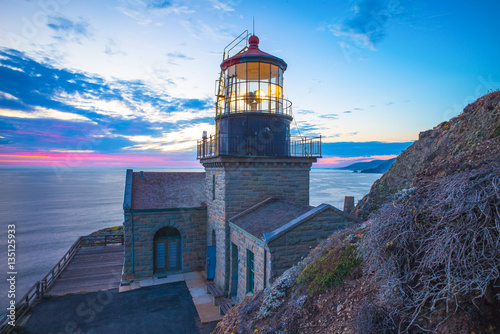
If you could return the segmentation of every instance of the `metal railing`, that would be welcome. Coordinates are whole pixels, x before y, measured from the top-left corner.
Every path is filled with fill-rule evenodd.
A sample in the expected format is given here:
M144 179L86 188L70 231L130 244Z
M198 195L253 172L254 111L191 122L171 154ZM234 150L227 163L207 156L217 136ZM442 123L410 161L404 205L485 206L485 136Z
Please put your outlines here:
M282 115L292 117L292 102L286 99L280 98L281 99L267 97L262 99L250 101L248 97L243 96L224 100L224 108L219 115L224 116L229 114L242 113L264 113Z
M317 137L309 137L291 136L283 138L271 138L267 139L261 138L241 138L222 134L218 136L210 136L197 142L197 159L219 156L237 156L241 157L245 156L264 157L296 157L317 158L321 158L321 136Z
M15 323L18 324L29 312L35 301L42 299L50 288L51 288L56 280L68 265L71 260L77 252L79 248L93 246L106 246L110 244L124 244L124 234L102 234L100 235L81 236L76 241L59 261L42 280L36 282L21 299L18 300L16 304L15 317ZM16 327L8 325L10 318L4 317L0 322L0 334L6 334L11 333Z

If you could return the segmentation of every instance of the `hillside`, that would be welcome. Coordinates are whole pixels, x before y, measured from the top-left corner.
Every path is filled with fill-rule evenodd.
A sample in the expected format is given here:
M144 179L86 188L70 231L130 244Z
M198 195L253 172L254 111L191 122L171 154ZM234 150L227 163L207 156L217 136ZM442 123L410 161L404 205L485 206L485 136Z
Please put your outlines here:
M377 166L373 168L364 169L359 172L364 173L383 173L387 172L395 161L395 157L394 159L390 159L385 161L381 163Z
M410 188L420 174L443 173L447 175L463 168L472 169L481 164L482 159L500 159L497 148L500 131L500 91L485 95L466 107L460 115L438 125L432 129L420 133L417 141L399 155L390 169L378 180L374 183L369 194L359 201L354 212L359 216L365 219L373 212L379 209L382 204L390 200L392 195L406 188ZM478 155L473 159L466 159Z
M372 213L369 221L337 233L314 249L298 264L276 279L270 287L249 297L242 303L230 310L213 333L424 333L428 332L466 334L471 333L500 333L500 327L500 115L500 91L483 96L465 108L461 115L420 134L420 139L400 155L394 164L356 208L363 217Z
M388 160L374 160L363 162L359 162L351 164L347 166L338 168L339 169L343 170L360 171L373 170L381 168L382 165L386 166L389 165L389 168L395 160L394 159L390 159Z

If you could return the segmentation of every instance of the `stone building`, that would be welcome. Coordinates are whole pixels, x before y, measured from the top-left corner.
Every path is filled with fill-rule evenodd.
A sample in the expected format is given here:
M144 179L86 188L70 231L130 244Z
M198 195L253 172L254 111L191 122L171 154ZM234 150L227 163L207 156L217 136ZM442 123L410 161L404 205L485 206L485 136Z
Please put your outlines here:
M122 280L128 280L136 278L147 278L155 275L160 276L175 272L205 271L206 247L206 225L207 215L204 184L205 173L185 173L135 172L127 169L124 205L125 260Z
M197 146L197 156L206 173L138 173L128 169L124 204L125 247L124 280L197 270L203 271L225 295L239 302L247 295L264 288L285 270L297 262L321 241L348 224L355 222L355 218L329 205L309 206L309 175L311 167L321 156L321 138L291 137L290 132L292 117L291 102L283 98L283 74L287 66L283 60L263 52L258 48L259 40L255 35L248 39L249 46L232 57L225 58L221 65L221 75L218 86L215 121L215 134L209 137L205 133Z

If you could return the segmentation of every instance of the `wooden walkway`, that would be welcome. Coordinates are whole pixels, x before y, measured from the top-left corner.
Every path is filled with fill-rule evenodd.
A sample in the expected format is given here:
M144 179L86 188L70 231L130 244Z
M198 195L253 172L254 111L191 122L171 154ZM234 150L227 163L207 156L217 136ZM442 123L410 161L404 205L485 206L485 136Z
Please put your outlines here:
M124 257L124 245L109 245L105 246L83 247L79 249L68 265L56 280L48 292L54 296L58 296L75 293L88 292L118 288L120 283Z

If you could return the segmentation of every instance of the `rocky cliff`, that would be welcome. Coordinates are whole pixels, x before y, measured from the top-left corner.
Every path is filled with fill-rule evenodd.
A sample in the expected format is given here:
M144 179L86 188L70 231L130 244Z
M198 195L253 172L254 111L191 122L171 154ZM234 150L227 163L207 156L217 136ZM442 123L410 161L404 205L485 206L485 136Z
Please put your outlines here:
M500 90L486 95L466 107L460 115L438 125L432 129L420 133L417 141L398 156L395 163L391 167L381 178L374 183L368 195L359 201L354 212L360 217L366 219L370 213L376 212L384 203L388 202L395 193L411 187L420 175L446 175L451 174L459 170L475 168L486 159L495 159L500 160L498 145L500 134Z

